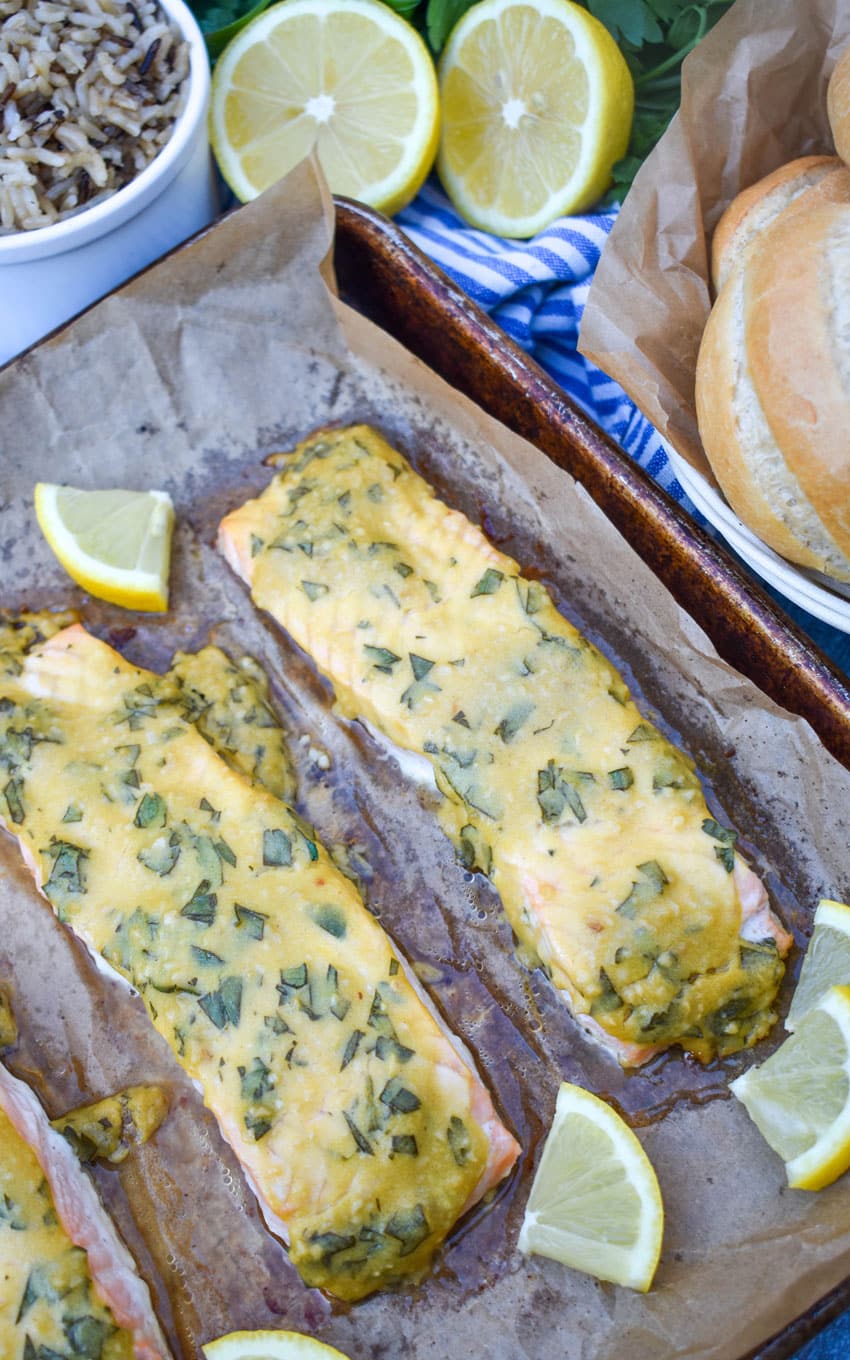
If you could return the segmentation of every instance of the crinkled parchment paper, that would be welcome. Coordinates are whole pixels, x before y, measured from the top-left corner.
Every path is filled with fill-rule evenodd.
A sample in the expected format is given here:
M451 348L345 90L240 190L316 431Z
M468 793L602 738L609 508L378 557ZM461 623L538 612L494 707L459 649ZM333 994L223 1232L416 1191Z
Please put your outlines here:
M850 1272L850 1178L818 1196L784 1191L782 1169L725 1087L752 1055L704 1071L675 1053L630 1076L583 1039L545 979L519 966L496 898L484 881L465 873L434 825L433 796L411 787L359 727L334 716L329 691L297 649L256 610L212 546L219 517L267 481L262 458L328 421L371 420L387 432L452 502L483 522L497 542L543 576L567 612L619 663L653 716L697 757L714 807L733 820L785 919L802 936L818 896L850 893L850 774L826 754L804 722L777 709L727 666L579 487L533 448L488 418L353 311L332 302L318 271L329 247L327 201L308 163L276 188L122 290L0 375L3 428L0 540L6 606L78 606L91 627L141 663L163 668L173 650L213 638L232 651L249 650L273 673L275 702L291 733L299 768L299 806L326 842L346 845L369 904L413 962L447 1019L470 1046L525 1150L518 1171L492 1204L475 1212L452 1238L424 1286L339 1307L301 1284L279 1243L265 1231L238 1167L163 1043L149 1030L139 1000L101 976L34 891L10 841L0 841L0 970L12 986L22 1034L9 1063L32 1082L53 1114L83 1098L138 1080L162 1079L172 1092L172 1115L150 1144L98 1181L151 1282L178 1354L197 1357L199 1343L233 1327L284 1326L313 1331L359 1360L441 1356L503 1360L598 1360L739 1357ZM658 1170L668 1214L664 1253L653 1292L640 1297L514 1250L529 1180L562 1075L607 1096L633 1120ZM85 599L68 581L40 538L31 505L37 479L169 489L178 510L171 612L165 617L134 615Z
M696 357L712 301L709 280L710 238L719 217L737 193L787 161L806 154L835 154L826 111L826 86L837 57L850 40L850 0L739 0L684 63L680 111L640 171L607 242L589 294L581 328L579 349L619 382L653 424L694 467L716 485L697 433L694 393Z

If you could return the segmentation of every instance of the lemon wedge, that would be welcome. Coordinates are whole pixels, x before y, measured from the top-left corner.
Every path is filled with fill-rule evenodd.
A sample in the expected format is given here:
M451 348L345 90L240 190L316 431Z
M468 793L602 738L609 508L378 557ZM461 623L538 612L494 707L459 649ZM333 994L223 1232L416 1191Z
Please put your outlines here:
M234 1332L201 1346L207 1360L347 1360L341 1352L309 1336L289 1331L275 1331L264 1330Z
M174 513L170 497L161 491L138 492L123 490L84 490L48 483L37 483L35 490L35 507L39 525L52 550L72 579L95 597L138 611L162 611L168 608L168 580Z
M433 164L439 136L439 100L434 65L419 34L379 0L287 0L272 6L238 33L219 59L213 76L210 115L211 140L222 174L241 201L251 200L284 175L315 147L331 192L350 196L390 214L412 199Z
M564 1082L559 1089L553 1122L533 1182L517 1246L522 1252L542 1254L597 1277L644 1292L650 1287L660 1256L664 1219L660 1190L654 1170L636 1135L606 1103L577 1086Z
M833 985L850 984L850 906L823 898L819 903L814 918L814 927L785 1024L786 1029L794 1031L805 1014Z
M586 10L568 0L485 0L473 6L453 29L439 66L443 126L437 165L441 181L459 212L473 225L503 236L527 238L563 214L578 212L592 204L610 184L612 165L625 154L631 131L635 89L626 62L606 28Z
M789 1184L793 1188L816 1190L825 1187L850 1167L850 987L834 986L800 1019L797 1029L762 1065L752 1068L730 1084L732 1089L770 1146L784 1160Z

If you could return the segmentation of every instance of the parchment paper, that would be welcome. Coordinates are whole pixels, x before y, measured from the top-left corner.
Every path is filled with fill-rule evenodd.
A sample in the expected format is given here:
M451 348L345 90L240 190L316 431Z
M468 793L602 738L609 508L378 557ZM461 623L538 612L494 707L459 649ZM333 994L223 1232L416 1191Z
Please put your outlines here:
M850 774L825 753L805 723L776 708L718 659L710 644L578 487L534 448L489 419L356 313L332 301L318 273L329 247L328 202L309 162L276 188L106 301L39 350L0 374L3 432L0 545L6 606L79 606L88 625L142 664L163 668L173 650L213 638L233 652L249 650L274 674L274 700L291 733L299 770L299 807L327 844L345 844L370 906L415 965L448 1021L474 1051L504 1117L525 1147L517 1175L454 1234L425 1285L342 1307L305 1288L260 1220L240 1171L169 1052L149 1028L138 999L103 978L35 892L10 841L0 840L0 972L11 983L22 1033L9 1065L32 1082L53 1115L77 1101L144 1078L169 1082L173 1112L152 1143L97 1179L152 1284L178 1355L199 1357L199 1343L234 1327L281 1326L313 1331L359 1360L447 1356L468 1360L621 1360L731 1360L774 1332L850 1271L850 1178L817 1197L783 1190L784 1171L725 1087L752 1053L704 1071L675 1053L630 1076L581 1036L546 979L519 966L497 899L484 881L465 873L436 828L431 797L409 786L360 728L335 717L329 690L294 646L257 611L212 546L219 516L267 482L261 459L328 420L373 420L455 504L485 523L497 542L543 576L567 612L617 661L653 716L694 754L707 780L712 807L737 826L783 917L800 935L818 898L850 893ZM668 1215L664 1251L654 1290L642 1297L514 1250L533 1167L562 1076L609 1097L635 1123L659 1174ZM169 489L179 514L169 615L135 616L86 599L69 583L35 528L31 492L36 479ZM315 762L317 747L331 756L327 774Z
M605 247L587 300L578 348L621 384L645 415L687 461L717 486L698 437L694 396L696 356L712 301L709 282L710 236L720 216L736 194L782 164L802 155L835 153L826 112L826 86L837 57L850 40L850 0L739 0L684 62L680 111L637 175Z

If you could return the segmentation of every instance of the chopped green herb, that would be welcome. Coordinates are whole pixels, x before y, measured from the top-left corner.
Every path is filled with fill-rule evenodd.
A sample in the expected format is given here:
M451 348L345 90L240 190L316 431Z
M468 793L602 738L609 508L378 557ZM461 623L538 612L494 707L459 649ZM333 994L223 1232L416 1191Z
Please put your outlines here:
M247 1069L243 1066L238 1067L241 1083L241 1096L247 1101L254 1103L258 1102L269 1092L273 1089L274 1081L270 1069L259 1057L255 1057L251 1068Z
M343 1116L355 1142L360 1152L366 1155L374 1155L374 1150L370 1142L357 1126L353 1118L349 1115L347 1111L343 1111Z
M283 830L277 829L263 831L263 865L269 867L288 867L292 865L292 850L291 839Z
M417 1204L412 1210L396 1211L387 1222L385 1228L386 1234L402 1242L402 1248L399 1253L401 1257L411 1254L428 1236L431 1230L421 1204Z
M403 1064L409 1061L414 1055L414 1050L400 1043L397 1038L380 1034L376 1040L375 1049L376 1056L382 1061L394 1058Z
M621 767L608 773L608 778L610 786L613 790L624 791L629 789L634 783L634 776L630 767Z
M322 904L309 909L313 920L320 928L336 938L340 939L345 937L347 929L345 915L339 907L331 904Z
M359 1046L360 1042L364 1036L364 1032L358 1029L354 1029L347 1040L343 1053L340 1070L344 1070L353 1059Z
M326 584L302 580L300 583L302 588L309 599L313 602L329 593L329 588Z
M392 674L392 669L402 658L386 648L372 645L366 643L363 649L366 655L372 663L374 668L385 674Z
M251 559L255 558L260 553L264 546L264 540L253 532L250 537L250 543Z
M630 744L648 741L656 741L660 740L660 733L651 724L644 722L640 722L628 736L627 741Z
M638 865L637 870L641 876L638 881L633 882L631 890L626 899L617 906L616 910L625 917L633 918L639 910L661 895L669 881L662 868L656 861L652 860Z
M399 1076L393 1076L385 1085L379 1096L380 1101L395 1113L411 1113L420 1108L421 1101L414 1093L405 1087Z
M448 1140L455 1162L461 1167L467 1164L472 1154L472 1143L466 1126L458 1116L452 1115L446 1132Z
M195 962L204 967L213 967L222 965L224 961L221 957L212 951L193 945L191 947L191 954Z
M161 837L151 846L138 852L137 858L146 868L160 876L166 876L172 871L180 856L181 852L178 834L174 831L168 841Z
M500 721L495 730L496 733L506 745L512 741L534 710L535 705L527 701L519 701L511 707L505 717Z
M221 839L214 843L214 848L220 859L226 862L233 867L237 867L237 857L225 840Z
M83 862L88 859L88 852L83 848L64 841L53 840L48 848L41 852L50 858L52 862L51 872L44 886L45 893L57 906L64 906L68 896L82 895L86 892L83 874Z
M3 790L12 823L19 824L23 823L25 816L22 798L23 790L23 780L19 778L11 778Z
M201 880L190 899L181 910L181 915L195 922L207 927L213 924L216 915L217 901L217 895L209 891L210 885L208 880Z
M500 587L504 579L504 574L496 569L488 568L476 584L471 593L470 598L474 598L480 595L490 595L496 593Z
M266 1135L270 1130L272 1126L271 1121L267 1118L249 1113L245 1115L244 1122L247 1129L253 1133L255 1141L258 1141Z
M418 1148L415 1136L410 1134L404 1134L400 1135L392 1135L391 1142L392 1155L399 1155L418 1156Z
M238 1026L241 1018L242 982L240 978L230 977L223 980L216 992L208 994L200 998L199 1005L214 1025L221 1030L229 1023Z
M266 914L257 912L235 903L234 908L237 928L244 928L246 934L252 938L259 940L263 939L265 922L268 918Z
M75 823L81 821L83 817L83 813L78 805L72 803L68 805L62 818L62 823Z
M479 871L488 877L492 868L492 852L490 846L476 827L470 824L461 829L459 846L461 858L464 867L471 871Z
M134 817L134 823L138 828L165 827L167 818L167 811L164 799L157 793L144 795L139 804Z

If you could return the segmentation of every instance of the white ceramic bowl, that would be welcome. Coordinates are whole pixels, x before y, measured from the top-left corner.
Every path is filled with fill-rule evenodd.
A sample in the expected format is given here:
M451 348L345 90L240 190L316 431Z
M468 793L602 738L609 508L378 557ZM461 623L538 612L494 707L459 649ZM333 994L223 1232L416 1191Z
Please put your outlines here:
M220 210L219 188L209 149L207 123L210 81L209 63L203 36L184 0L158 0L190 45L189 95L167 144L142 172L115 194L64 220L44 228L0 236L0 364L8 360L214 219Z
M797 566L785 560L772 550L745 525L731 508L725 498L668 443L664 441L671 465L681 486L696 507L750 567L784 596L818 619L846 633L850 633L850 586L834 581L818 572Z

